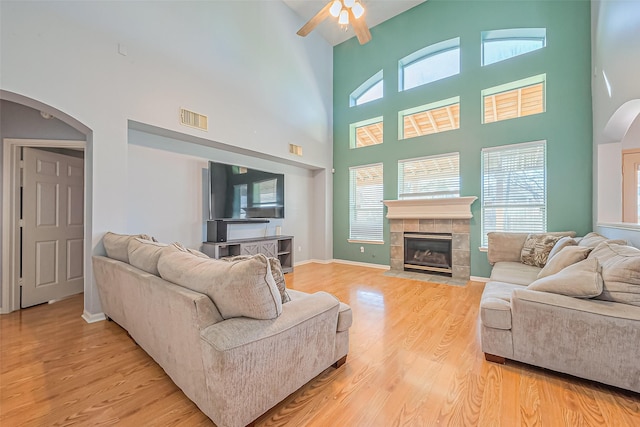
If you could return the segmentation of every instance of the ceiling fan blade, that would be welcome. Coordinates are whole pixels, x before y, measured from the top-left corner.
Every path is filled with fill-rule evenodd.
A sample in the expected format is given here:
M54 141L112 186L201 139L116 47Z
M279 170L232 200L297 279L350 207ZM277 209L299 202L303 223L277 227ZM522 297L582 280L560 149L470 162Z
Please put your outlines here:
M329 1L323 9L322 9L313 17L302 27L300 29L297 33L300 36L304 37L308 35L311 31L325 19L330 16L330 9L333 2Z
M349 21L353 27L358 40L361 45L368 43L372 37L368 27L365 20L365 16L361 16L360 18L356 19L351 9L348 9L349 17Z

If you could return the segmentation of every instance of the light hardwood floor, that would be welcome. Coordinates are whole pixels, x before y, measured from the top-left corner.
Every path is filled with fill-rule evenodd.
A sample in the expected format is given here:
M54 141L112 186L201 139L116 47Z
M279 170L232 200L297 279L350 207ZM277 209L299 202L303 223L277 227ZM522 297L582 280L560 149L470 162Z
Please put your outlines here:
M337 264L309 264L295 268L295 273L286 276L288 287L309 292L327 290L352 306L354 318L349 356L346 364L337 370L331 367L257 420L256 426L423 426L440 425L463 426L604 426L640 426L640 395L513 362L501 365L486 362L480 349L478 326L478 304L484 285L473 281L464 287L433 284L383 276L383 270ZM109 425L136 426L209 426L214 425L182 393L144 351L137 347L120 327L112 322L85 323L81 318L83 297L78 296L50 305L43 305L0 317L0 426Z

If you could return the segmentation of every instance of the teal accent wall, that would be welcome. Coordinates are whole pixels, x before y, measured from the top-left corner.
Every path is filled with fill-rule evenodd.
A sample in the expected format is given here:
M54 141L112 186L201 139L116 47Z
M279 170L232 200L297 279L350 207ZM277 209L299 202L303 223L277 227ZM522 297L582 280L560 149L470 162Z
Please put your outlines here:
M468 1L430 0L371 29L373 40L362 47L354 38L334 47L334 258L369 263L389 265L389 222L385 218L384 245L349 243L348 186L348 167L379 162L384 164L384 199L397 199L397 160L451 152L460 152L461 196L478 196L472 207L471 234L471 275L489 277L490 269L486 255L478 250L481 240L481 148L541 140L547 140L547 222L549 231L575 230L580 236L592 229L592 142L590 1ZM484 89L543 73L547 76L546 113L488 124L481 124L482 102L480 93ZM455 37L461 37L461 72L457 75L403 92L398 92L398 60L422 47ZM460 95L460 129L406 140L398 140L398 111ZM547 30L547 46L542 49L487 66L481 67L481 32L485 30L543 27ZM349 124L378 116L384 116L384 144L356 149L349 149ZM356 107L349 107L349 94L379 69L384 69L384 98Z

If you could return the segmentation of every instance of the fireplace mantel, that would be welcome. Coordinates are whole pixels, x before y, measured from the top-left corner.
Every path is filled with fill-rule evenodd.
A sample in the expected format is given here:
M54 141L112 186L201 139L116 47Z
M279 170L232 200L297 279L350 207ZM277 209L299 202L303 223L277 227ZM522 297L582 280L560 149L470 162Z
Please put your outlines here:
M397 200L387 200L383 201L388 208L387 219L472 219L471 204L478 198L474 196L468 196L466 197L427 199Z

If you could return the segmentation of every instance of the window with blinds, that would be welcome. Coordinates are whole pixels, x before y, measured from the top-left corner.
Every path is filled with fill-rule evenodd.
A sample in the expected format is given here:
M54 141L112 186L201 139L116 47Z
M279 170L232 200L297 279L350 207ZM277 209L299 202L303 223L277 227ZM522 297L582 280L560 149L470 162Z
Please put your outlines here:
M516 232L546 232L546 141L533 142L482 149L482 245L487 246L487 233L495 231Z
M379 242L383 242L383 223L384 219L383 208L383 167L382 163L349 168L350 191L349 194L349 206L350 226L349 241L358 241Z
M440 155L398 161L398 199L444 198L449 197L460 197L459 152Z

